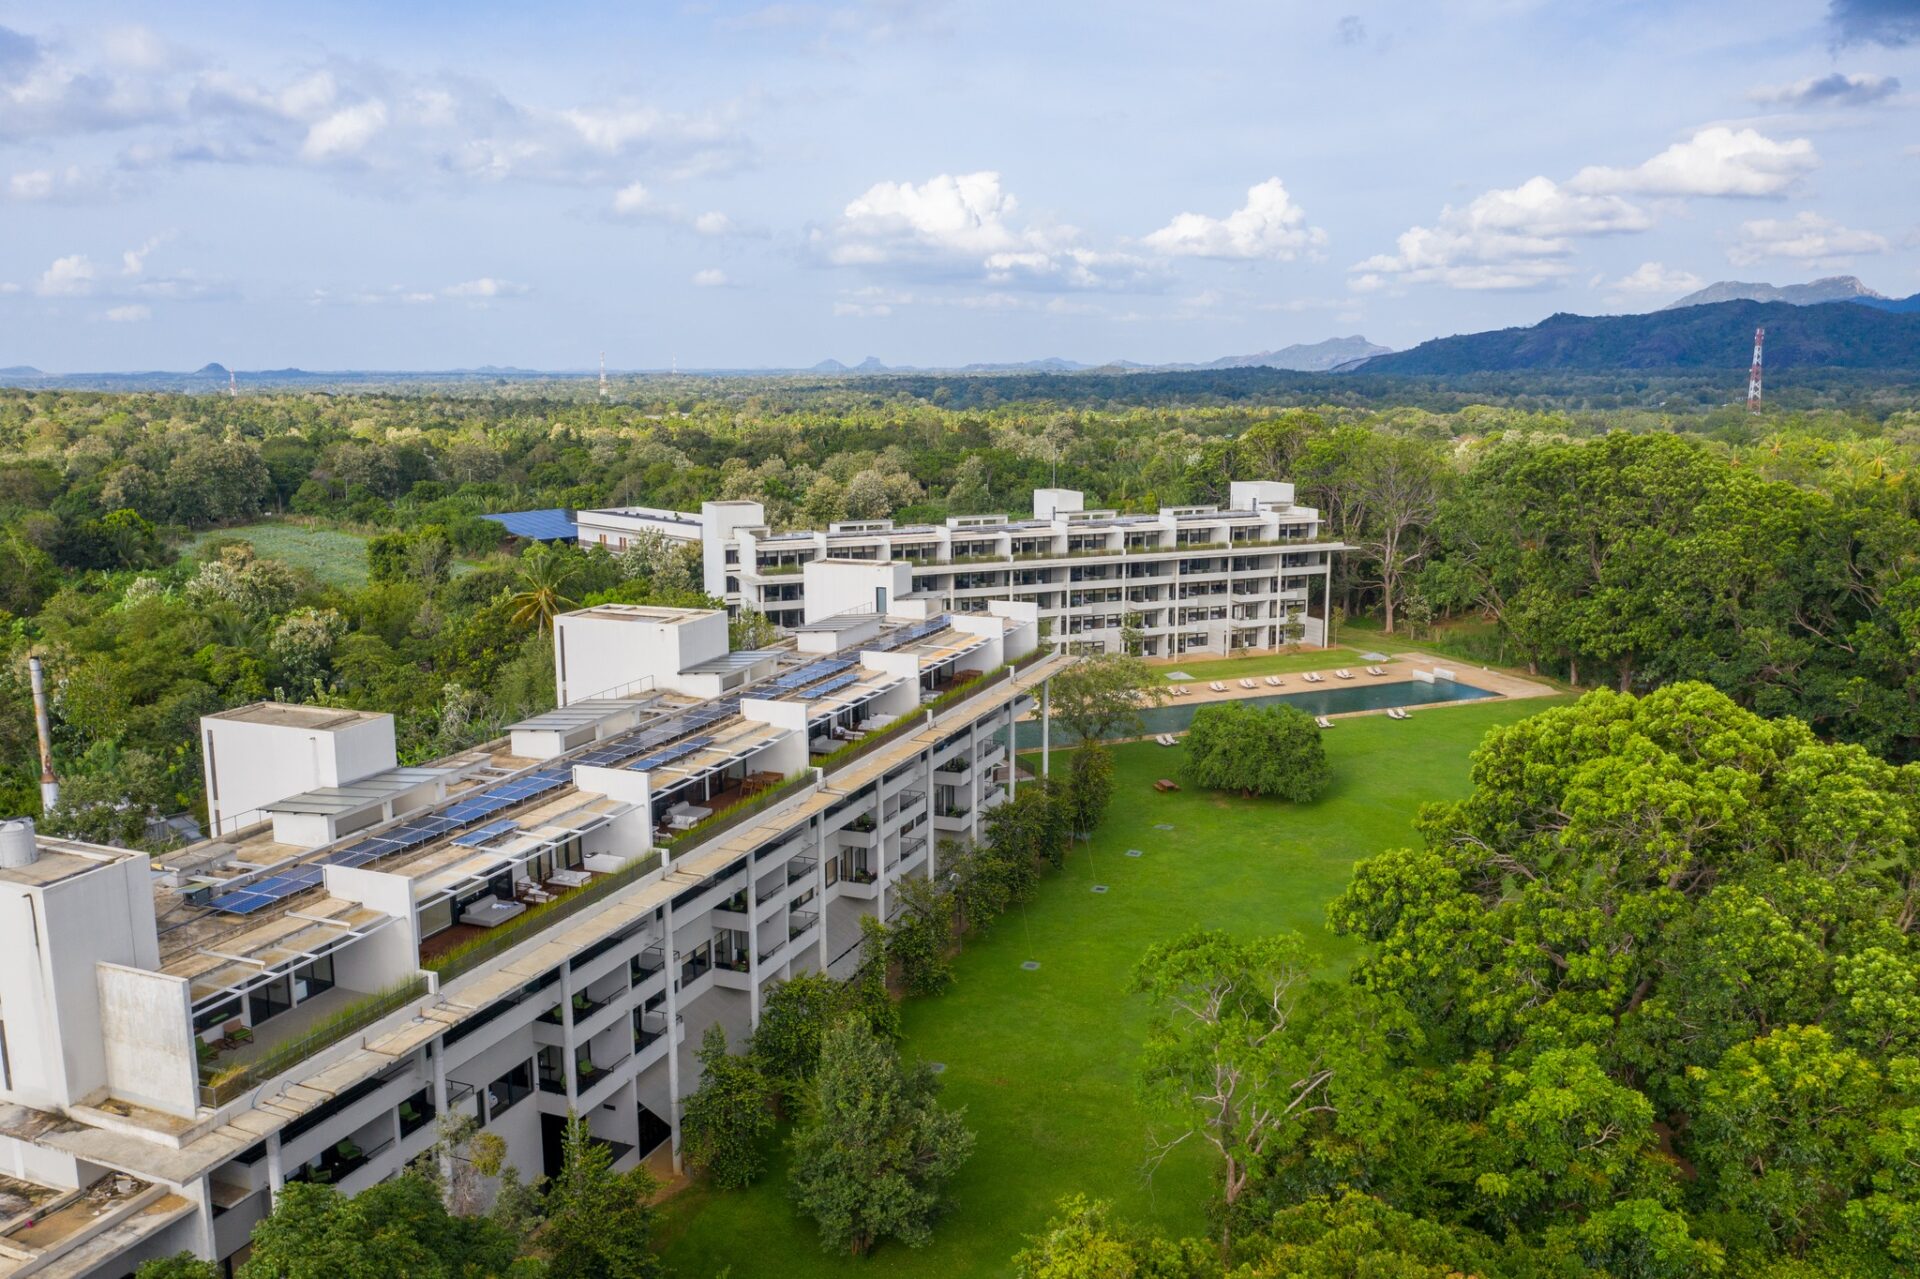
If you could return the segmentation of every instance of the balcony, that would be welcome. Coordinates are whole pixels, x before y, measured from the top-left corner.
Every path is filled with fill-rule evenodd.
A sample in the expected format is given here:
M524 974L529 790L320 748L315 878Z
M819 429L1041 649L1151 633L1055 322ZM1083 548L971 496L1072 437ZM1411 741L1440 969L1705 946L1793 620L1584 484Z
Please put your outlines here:
M630 961L630 981L636 985L662 972L665 967L665 953L662 945L654 944L644 949Z
M348 1137L342 1140L286 1178L288 1182L305 1182L318 1185L337 1185L368 1164L394 1144L394 1138L388 1138L364 1149Z
M818 864L817 858L809 856L794 857L787 863L786 874L786 881L789 885L813 876Z
M815 927L819 922L819 913L815 911L796 910L789 912L787 933L789 941L795 940Z

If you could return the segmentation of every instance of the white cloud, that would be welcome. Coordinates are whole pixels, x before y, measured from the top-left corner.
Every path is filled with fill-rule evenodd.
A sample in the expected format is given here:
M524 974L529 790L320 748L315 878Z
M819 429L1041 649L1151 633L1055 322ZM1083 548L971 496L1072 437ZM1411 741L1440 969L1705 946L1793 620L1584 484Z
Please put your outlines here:
M105 313L105 318L113 322L124 323L145 321L151 318L151 308L141 304L128 304L109 308Z
M482 277L449 286L442 291L443 297L472 300L482 302L498 298L524 295L529 291L526 286L491 277Z
M1803 138L1777 142L1753 129L1714 126L1698 130L1690 139L1675 144L1636 167L1622 169L1603 166L1584 167L1567 185L1570 189L1588 193L1663 196L1757 197L1780 195L1819 163L1812 141Z
M91 291L96 275L95 267L85 254L74 254L59 258L52 262L35 286L35 290L40 296L51 297L83 295Z
M726 287L730 282L725 272L716 268L708 268L696 271L691 278L694 285L703 288L717 288Z
M1704 282L1700 277L1682 269L1671 268L1657 261L1644 262L1632 272L1612 282L1606 287L1617 293L1639 295L1668 295L1689 293L1703 287Z
M1783 259L1811 265L1833 265L1851 256L1886 252L1890 243L1880 234L1847 228L1810 210L1789 219L1764 219L1747 221L1742 224L1739 241L1729 248L1728 257L1735 265L1750 265L1771 259Z
M1275 176L1248 189L1245 205L1222 218L1187 211L1176 215L1169 224L1147 235L1142 242L1149 248L1166 256L1291 261L1301 253L1324 245L1327 236L1321 228L1306 225L1306 213L1294 203L1281 180Z
M1870 73L1842 73L1836 71L1825 76L1811 77L1790 84L1761 87L1748 96L1761 104L1803 108L1829 106L1842 107L1871 105L1884 101L1898 91L1901 83L1898 78Z
M652 195L642 182L636 181L623 187L616 192L613 201L613 210L615 214L624 217L637 216L655 211L655 207Z
M716 237L731 234L735 229L731 218L723 212L714 211L700 213L694 220L694 228L699 234Z
M1467 290L1525 289L1554 284L1570 274L1574 238L1645 231L1653 223L1644 210L1616 196L1579 194L1544 177L1535 177L1517 187L1487 191L1463 208L1445 207L1435 227L1413 227L1396 238L1396 253L1373 256L1353 266L1353 287L1363 290L1379 289L1391 280L1440 283Z
M312 162L356 156L388 125L388 110L383 102L372 100L357 103L326 115L310 126L301 148L301 155Z
M812 233L813 248L831 265L982 279L992 284L1042 288L1102 288L1139 280L1145 264L1131 255L1086 246L1076 227L1029 222L1020 216L1017 198L1003 188L997 172L982 171L958 175L939 174L923 183L879 182L848 204L832 227Z
M146 258L161 245L166 237L156 236L149 239L137 248L124 251L122 257L122 275L127 276L138 276L144 273Z

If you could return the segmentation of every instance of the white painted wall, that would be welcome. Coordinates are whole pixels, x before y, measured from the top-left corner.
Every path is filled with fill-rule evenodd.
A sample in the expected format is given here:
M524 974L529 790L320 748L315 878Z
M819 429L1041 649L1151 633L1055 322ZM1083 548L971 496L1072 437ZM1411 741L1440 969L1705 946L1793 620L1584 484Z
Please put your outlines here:
M848 612L888 612L897 599L912 592L912 568L906 561L817 560L803 565L804 620L810 622ZM887 608L875 610L878 591L884 591Z
M96 967L108 1089L115 1098L185 1118L194 1117L198 1103L198 1057L193 1037L190 986L184 978L102 961Z
M344 785L397 765L393 717L381 715L327 730L212 716L200 720L203 766L213 829L220 834L261 819L258 810L273 802L318 787Z
M617 605L566 613L556 618L554 632L558 704L564 707L576 701L665 687L682 669L728 652L728 631L725 610L706 610L672 619L650 618L641 613L622 613Z
M702 538L702 563L705 592L711 596L723 597L727 594L725 552L737 529L765 526L765 507L760 502L739 500L735 501L703 502L701 510Z

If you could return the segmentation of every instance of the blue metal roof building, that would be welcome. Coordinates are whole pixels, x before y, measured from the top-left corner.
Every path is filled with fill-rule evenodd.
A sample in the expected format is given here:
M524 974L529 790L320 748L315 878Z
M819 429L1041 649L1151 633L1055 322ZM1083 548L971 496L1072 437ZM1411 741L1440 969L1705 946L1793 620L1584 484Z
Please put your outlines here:
M567 510L552 508L529 511L489 514L482 517L502 524L511 535L536 541L549 542L555 541L576 542L578 535L577 527Z

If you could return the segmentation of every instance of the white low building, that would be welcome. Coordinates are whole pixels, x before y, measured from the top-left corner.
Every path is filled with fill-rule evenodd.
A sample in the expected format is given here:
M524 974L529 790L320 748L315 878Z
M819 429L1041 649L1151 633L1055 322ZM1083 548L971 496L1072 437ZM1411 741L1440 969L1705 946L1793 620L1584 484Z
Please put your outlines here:
M808 633L849 637L841 647L786 645L732 665L748 674L714 697L679 691L725 665L724 616L706 609L626 630L588 628L612 677L655 686L622 698L584 699L515 726L507 737L433 764L429 797L317 846L281 827L281 813L151 863L145 855L36 836L25 822L0 830L0 1276L122 1277L146 1259L182 1251L235 1263L281 1187L296 1178L360 1190L397 1172L432 1146L437 1115L468 1113L506 1141L511 1162L529 1176L553 1171L566 1115L580 1114L624 1169L643 1159L677 1161L681 1101L699 1082L694 1050L710 1024L742 1046L771 983L806 971L848 976L860 965L860 919L895 913L902 879L939 874L943 841L976 839L984 815L1016 790L1010 755L1014 722L1069 658L1040 647L1034 607L1000 600L981 613L933 614L909 600L906 610ZM669 672L643 634L710 635L717 617L723 642L677 649ZM310 757L284 751L276 789L286 796L313 792ZM284 811L341 813L314 799Z
M1220 654L1277 648L1290 642L1325 643L1332 556L1347 547L1323 536L1319 511L1295 504L1292 484L1272 481L1232 482L1227 506L1170 507L1138 516L1084 508L1083 493L1066 489L1036 489L1031 519L994 515L952 517L941 525L897 525L891 520L841 522L821 531L772 531L760 502L710 502L678 528L698 530L707 592L733 608L757 609L782 628L797 629L850 607L871 610L875 599L923 598L939 609L957 613L983 611L993 600L1032 603L1056 642L1089 652L1118 650L1124 627L1137 627L1145 655ZM618 546L627 524L621 511L579 511L580 544ZM847 566L822 575L819 565Z

